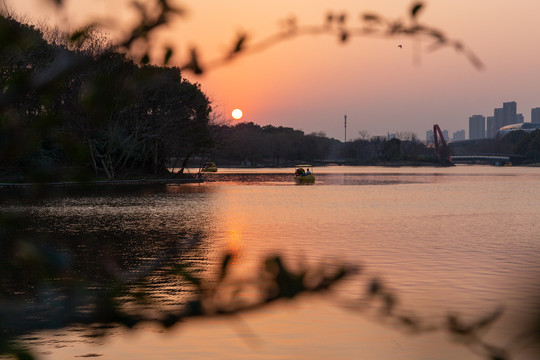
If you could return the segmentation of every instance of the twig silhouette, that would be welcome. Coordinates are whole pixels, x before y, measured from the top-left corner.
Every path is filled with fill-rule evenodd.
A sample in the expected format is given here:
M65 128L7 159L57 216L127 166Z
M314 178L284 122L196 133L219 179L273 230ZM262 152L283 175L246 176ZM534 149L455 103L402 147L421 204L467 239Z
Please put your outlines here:
M336 37L339 42L345 43L354 37L377 37L383 39L405 36L413 38L419 42L424 39L429 42L427 51L432 52L445 47L451 48L464 55L477 70L481 70L484 66L481 60L463 42L449 37L437 28L419 23L417 18L420 11L425 6L420 1L411 7L408 21L396 20L391 20L377 14L369 13L360 15L360 23L352 26L348 24L348 16L344 13L336 15L331 13L327 15L323 24L298 26L297 21L294 17L285 20L283 29L256 42L250 42L249 36L245 33L239 34L230 49L225 55L201 64L197 48L191 48L190 59L180 67L185 70L198 74L224 66L241 56L250 55L262 52L283 42L306 36L329 36ZM419 58L421 49L415 49L416 57Z

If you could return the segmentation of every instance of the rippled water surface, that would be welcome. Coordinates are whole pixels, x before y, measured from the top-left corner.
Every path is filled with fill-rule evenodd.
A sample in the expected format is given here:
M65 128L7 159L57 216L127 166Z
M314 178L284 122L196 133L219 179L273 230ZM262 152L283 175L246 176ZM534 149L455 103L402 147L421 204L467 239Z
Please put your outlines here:
M234 275L241 277L252 276L265 256L281 253L290 264L350 263L363 265L364 273L343 284L337 291L339 298L356 299L364 294L365 279L378 277L394 290L401 306L430 319L441 319L450 311L473 317L504 305L505 313L492 337L502 339L517 331L522 321L535 313L540 287L540 168L472 166L458 166L450 168L372 168L332 167L315 169L316 183L312 185L295 185L291 175L293 169L220 169L218 173L205 175L205 183L199 184L115 189L92 187L64 190L31 203L22 203L4 189L2 210L32 214L25 230L60 238L80 254L91 253L104 258L112 254L125 269L136 269L172 248L179 249L178 259L183 257L208 273L226 250L235 253ZM218 320L191 322L168 334L151 327L127 333L120 329L99 345L94 341L79 337L74 329L36 335L35 347L44 359L66 359L89 355L109 359L123 358L242 359L258 358L345 359L434 359L477 358L473 352L439 335L408 336L346 309L332 298L303 299L288 306L274 308L243 316L241 322ZM174 305L180 301L175 295L178 282L158 273L151 282L152 290L160 301Z

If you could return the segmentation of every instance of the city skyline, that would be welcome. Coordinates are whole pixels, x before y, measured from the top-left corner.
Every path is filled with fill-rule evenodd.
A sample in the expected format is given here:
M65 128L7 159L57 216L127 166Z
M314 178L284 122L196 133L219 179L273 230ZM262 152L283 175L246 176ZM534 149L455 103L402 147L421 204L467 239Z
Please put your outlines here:
M505 126L526 123L523 113L517 113L517 101L509 101L507 102L503 102L503 106L494 108L492 117L479 114L471 115L469 118L469 139L495 138L501 128ZM527 122L528 123L540 123L540 107L533 107L530 112L531 114L531 121Z

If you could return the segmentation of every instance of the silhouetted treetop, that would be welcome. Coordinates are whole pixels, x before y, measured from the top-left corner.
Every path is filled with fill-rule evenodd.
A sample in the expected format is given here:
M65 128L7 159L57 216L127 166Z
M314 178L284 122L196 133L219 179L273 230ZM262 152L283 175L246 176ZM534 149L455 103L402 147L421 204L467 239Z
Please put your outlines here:
M210 101L197 84L193 84L181 76L180 68L137 65L123 55L104 47L100 38L87 37L83 45L71 50L65 45L45 41L41 30L29 25L20 24L12 18L0 17L1 34L11 34L3 40L0 52L0 115L4 120L0 125L1 153L0 168L5 172L26 173L30 169L50 169L60 166L73 166L92 169L95 177L105 176L111 179L131 173L166 174L168 161L172 158L189 158L194 153L213 144L208 130ZM93 32L87 32L85 36L92 36Z

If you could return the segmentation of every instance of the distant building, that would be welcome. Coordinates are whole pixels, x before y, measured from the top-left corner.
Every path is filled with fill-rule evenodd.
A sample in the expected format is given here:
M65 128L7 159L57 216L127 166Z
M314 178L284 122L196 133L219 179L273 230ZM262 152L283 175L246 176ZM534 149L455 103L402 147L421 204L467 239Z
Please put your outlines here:
M531 110L531 123L540 123L540 107L536 107Z
M499 136L503 136L513 131L522 130L527 132L531 132L537 129L540 129L540 123L520 123L518 124L513 124L502 127L498 132Z
M496 135L498 130L495 125L495 117L493 116L489 116L487 117L486 118L486 138L495 138Z
M426 131L426 142L427 144L432 143L434 143L434 137L433 130L430 130Z
M495 108L494 111L494 122L493 124L495 131L498 131L504 124L503 108Z
M503 103L503 126L517 123L517 103L514 101L510 102L507 102Z
M454 132L453 135L452 140L455 141L465 140L466 139L465 135L465 131L464 129Z
M474 139L484 139L485 137L485 117L482 115L474 115L469 118L469 139L473 140Z
M430 130L426 131L426 142L427 144L431 143L434 143L434 135L433 130ZM449 139L449 135L448 130L443 130L441 131L445 141L448 141Z
M517 104L514 100L510 102L504 102L502 108L494 108L494 116L488 116L485 118L481 115L474 115L469 118L469 139L495 138L499 133L499 129L507 125L520 124L524 123L524 118L523 114L517 114ZM531 122L539 121L540 124L540 108L536 108L531 110Z
M449 140L449 135L448 130L442 130L442 134L446 142L447 141Z

